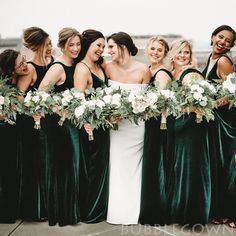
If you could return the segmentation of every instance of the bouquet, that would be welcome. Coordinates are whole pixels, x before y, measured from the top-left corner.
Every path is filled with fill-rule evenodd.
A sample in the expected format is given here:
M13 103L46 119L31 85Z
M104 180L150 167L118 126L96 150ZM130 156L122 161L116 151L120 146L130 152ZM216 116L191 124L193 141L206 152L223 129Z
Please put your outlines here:
M78 89L74 88L70 89L68 89L62 92L53 94L52 96L53 100L53 111L57 113L61 117L58 123L61 127L66 119L73 120L74 116L74 112L75 108L79 106L81 103L85 101L85 98L84 93L80 92Z
M235 72L230 74L226 77L226 79L222 84L217 87L219 97L227 99L227 100L229 103L229 108L234 107L236 107L236 74Z
M178 108L178 117L180 117L183 113L187 112L188 114L191 112L196 112L197 117L196 118L196 122L199 123L203 120L203 115L209 123L209 120L214 120L214 116L213 109L216 105L216 103L214 97L216 95L216 91L215 87L206 81L204 80L194 80L185 85L181 86L176 94L176 98L179 105Z
M153 104L157 107L156 116L161 115L161 120L160 129L164 129L163 130L167 129L167 124L166 126L167 121L166 118L167 116L172 114L172 115L176 116L177 112L177 102L175 97L175 93L169 89L159 89L159 87L158 86L152 87L154 86L150 86L148 89L149 92L151 92L155 93L158 97L158 98L155 104Z
M20 103L18 99L17 100L17 96L21 96L24 94L21 92L15 87L11 85L8 84L9 78L2 78L1 76L0 81L0 116L2 116L6 122L7 122L10 124L14 124L16 119L17 112L20 108Z
M97 129L98 127L109 128L117 129L117 119L124 118L124 112L122 104L122 100L124 99L125 95L125 91L115 88L107 87L103 89L102 88L92 89L90 92L90 96L87 100L82 102L80 105L75 108L73 121L77 126L81 127L87 123L89 123L93 128ZM92 132L89 136L89 140L93 140L93 135Z
M31 116L38 114L43 117L47 114L49 114L53 112L53 106L52 108L53 101L53 97L48 93L44 91L39 91L37 90L33 91L28 91L23 101L23 106L24 114ZM38 120L35 120L35 124L34 128L36 129L40 129L41 128L40 123L40 119L36 119Z

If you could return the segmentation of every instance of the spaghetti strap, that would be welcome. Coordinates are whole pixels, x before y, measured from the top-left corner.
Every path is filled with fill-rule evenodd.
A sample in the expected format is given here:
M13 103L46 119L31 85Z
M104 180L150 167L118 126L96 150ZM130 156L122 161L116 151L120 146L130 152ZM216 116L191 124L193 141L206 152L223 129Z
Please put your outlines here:
M89 70L92 75L92 72L88 65L84 62L82 61L79 62L83 64L89 69Z

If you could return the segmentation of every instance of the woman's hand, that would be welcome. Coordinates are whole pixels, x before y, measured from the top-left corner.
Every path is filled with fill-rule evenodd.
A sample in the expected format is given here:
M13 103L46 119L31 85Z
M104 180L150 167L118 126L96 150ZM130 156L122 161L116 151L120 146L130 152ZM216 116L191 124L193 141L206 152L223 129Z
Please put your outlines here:
M93 128L92 128L91 124L87 123L84 125L84 128L88 134L91 134L93 132Z
M217 107L220 107L228 104L229 103L227 98L223 97L224 98L220 98L216 100Z

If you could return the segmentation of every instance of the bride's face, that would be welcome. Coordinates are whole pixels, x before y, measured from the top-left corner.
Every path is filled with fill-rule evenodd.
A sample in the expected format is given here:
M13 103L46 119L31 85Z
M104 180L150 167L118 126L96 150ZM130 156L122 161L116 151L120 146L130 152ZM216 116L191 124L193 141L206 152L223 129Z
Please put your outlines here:
M114 41L113 39L109 39L108 42L108 52L111 57L113 61L118 61L120 57L120 50L118 46Z

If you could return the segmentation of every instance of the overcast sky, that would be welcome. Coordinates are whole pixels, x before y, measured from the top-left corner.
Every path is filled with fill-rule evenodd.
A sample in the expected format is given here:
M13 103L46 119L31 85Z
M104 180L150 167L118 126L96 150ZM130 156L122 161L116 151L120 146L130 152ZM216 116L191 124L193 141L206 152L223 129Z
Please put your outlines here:
M93 28L101 31L106 35L119 31L124 31L130 34L169 34L167 33L179 34L188 39L210 42L210 37L213 30L220 25L227 24L236 29L236 0L56 0L0 0L0 33L2 38L11 37L21 37L23 29L32 26L37 26L41 27L51 35L54 46L57 42L57 34L60 29L66 26L74 27L81 32L86 29Z

